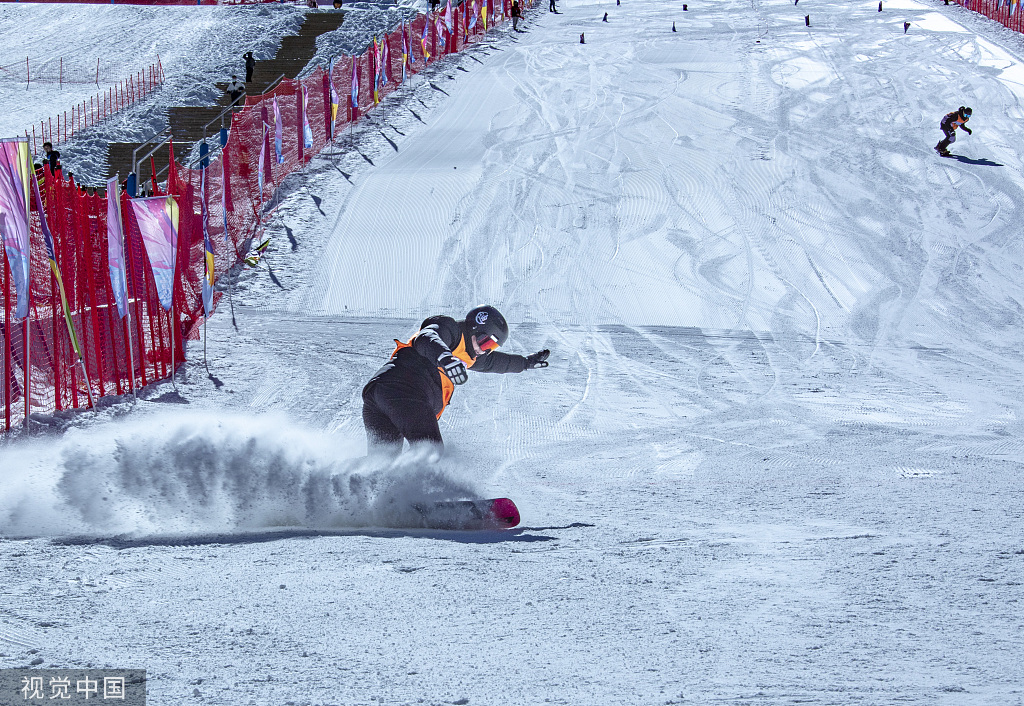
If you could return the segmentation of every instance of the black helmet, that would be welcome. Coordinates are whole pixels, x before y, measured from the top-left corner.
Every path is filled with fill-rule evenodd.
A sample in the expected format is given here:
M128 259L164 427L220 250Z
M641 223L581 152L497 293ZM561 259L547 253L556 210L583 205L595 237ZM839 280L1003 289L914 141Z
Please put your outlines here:
M962 114L966 117L968 117L972 116L972 110L970 107L966 107L962 109Z
M507 338L509 329L506 320L498 310L491 306L481 306L473 309L467 314L465 321L467 335L474 336L480 341L488 335L493 336L498 346L503 345Z

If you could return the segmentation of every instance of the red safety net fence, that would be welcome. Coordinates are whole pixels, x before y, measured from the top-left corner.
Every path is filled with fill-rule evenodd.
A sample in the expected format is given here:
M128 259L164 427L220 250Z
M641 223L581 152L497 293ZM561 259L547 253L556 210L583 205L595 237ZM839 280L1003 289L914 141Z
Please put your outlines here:
M958 4L966 8L984 15L1000 23L1009 28L1019 32L1024 32L1024 10L1021 9L1019 0L975 0L954 0Z
M218 5L233 5L277 3L281 0L156 0L0 0L2 2L62 3L91 4L143 5L147 6Z
M127 394L134 389L170 377L173 366L185 361L185 340L197 340L205 314L202 296L205 262L203 200L207 207L207 228L214 255L214 273L221 274L245 258L270 214L274 189L328 145L339 141L345 129L406 80L437 60L485 37L485 30L502 23L511 13L511 0L488 6L477 0L453 8L451 34L445 28L444 13L417 17L374 43L359 57L343 56L333 62L331 73L320 67L301 80L285 80L267 94L247 97L244 107L233 113L226 143L219 155L210 155L207 168L183 168L171 157L167 183L159 186L151 176L151 190L157 195L174 195L180 211L172 312L161 308L149 259L126 193L120 195L124 231L129 315L121 318L114 299L108 261L107 201L104 192L87 190L44 167L41 189L58 265L67 295L67 304L83 353L84 365L79 365L66 327L58 289L44 245L38 213L31 212L30 312L25 321L12 318L17 296L7 258L2 258L3 319L0 325L0 432L19 425L32 413L50 414L89 406L91 398ZM332 121L332 85L339 103ZM280 125L280 154L276 145Z

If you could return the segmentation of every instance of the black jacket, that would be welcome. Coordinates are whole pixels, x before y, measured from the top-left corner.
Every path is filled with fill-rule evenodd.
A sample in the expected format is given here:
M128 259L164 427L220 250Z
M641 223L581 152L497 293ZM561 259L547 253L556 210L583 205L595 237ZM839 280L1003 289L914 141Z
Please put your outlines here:
M60 156L59 152L51 149L51 151L44 156L44 160L49 163L51 174L55 174L61 167L59 160Z
M430 317L423 322L418 333L411 339L409 345L400 345L396 352L365 386L364 391L375 385L384 385L395 391L396 396L408 396L428 401L436 414L440 414L444 407L442 380L443 373L439 368L437 360L440 355L451 352L458 354L464 350L464 363L468 358L467 368L477 372L506 373L519 373L527 369L527 359L523 356L495 351L479 356L474 356L471 342L465 334L465 323L444 315Z

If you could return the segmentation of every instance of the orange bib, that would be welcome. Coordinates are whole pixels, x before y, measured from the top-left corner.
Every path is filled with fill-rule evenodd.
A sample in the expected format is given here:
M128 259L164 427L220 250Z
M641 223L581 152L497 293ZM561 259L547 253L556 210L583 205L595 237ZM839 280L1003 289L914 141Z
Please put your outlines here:
M453 382L449 379L442 368L438 365L437 369L440 379L442 387L442 407L436 416L439 420L454 393L455 386ZM451 353L464 362L468 368L472 367L476 359L469 355L466 349L466 345L464 335L455 350ZM398 339L394 339L396 347L391 356L393 360L401 349L411 347L415 336L407 342L402 342Z

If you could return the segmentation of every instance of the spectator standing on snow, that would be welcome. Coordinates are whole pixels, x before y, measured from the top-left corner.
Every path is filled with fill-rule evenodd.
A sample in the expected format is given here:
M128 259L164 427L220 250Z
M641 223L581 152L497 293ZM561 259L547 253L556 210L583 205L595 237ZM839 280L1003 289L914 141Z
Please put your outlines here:
M43 149L45 154L44 159L45 163L49 165L51 175L56 175L61 168L60 159L60 153L52 148L52 143L48 142L43 142Z
M251 51L249 51L242 56L245 60L246 78L245 83L251 83L253 74L255 68L256 62Z
M966 123L970 118L972 114L972 109L961 105L957 111L951 112L944 116L940 123L940 127L943 132L945 137L935 146L935 150L942 156L950 156L948 148L951 143L955 142L956 138L955 131L959 127L970 135L972 131L966 127Z
M555 0L549 0L549 12L553 12L557 14L557 12Z
M513 30L518 32L518 22L522 17L520 8L518 0L513 0L511 8L511 15L513 23Z
M237 75L232 75L232 80L228 85L226 89L231 98L231 105L234 106L245 92L245 85L239 81Z

